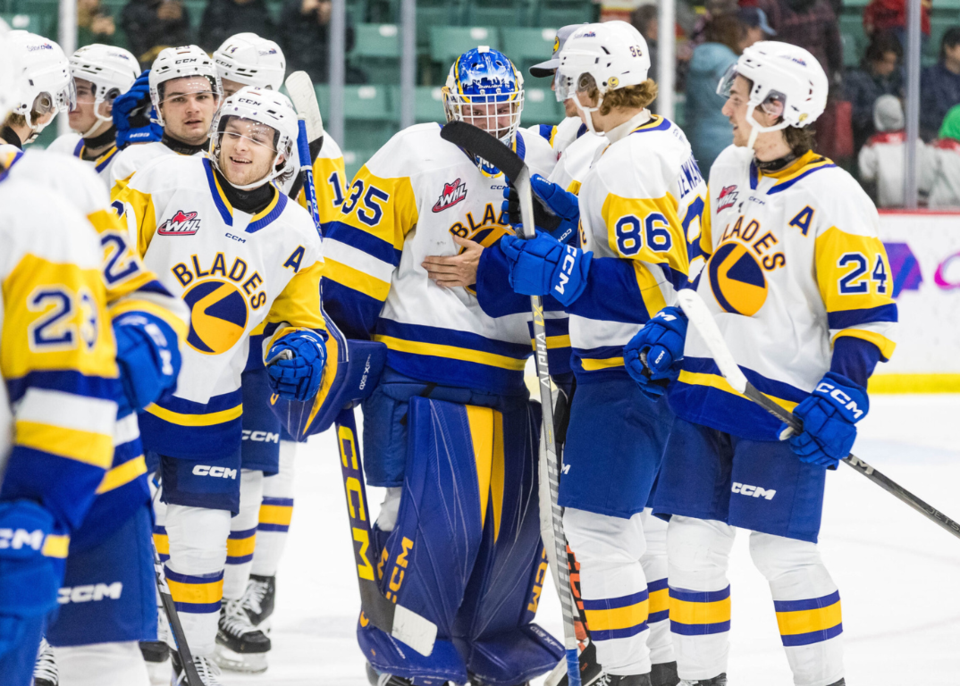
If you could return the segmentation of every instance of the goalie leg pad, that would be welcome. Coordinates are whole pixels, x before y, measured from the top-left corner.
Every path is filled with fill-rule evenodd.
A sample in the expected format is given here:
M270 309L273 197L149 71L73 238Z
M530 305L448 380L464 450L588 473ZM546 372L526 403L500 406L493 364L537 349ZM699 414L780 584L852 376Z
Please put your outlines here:
M241 378L243 402L241 464L244 469L261 471L268 476L278 473L281 435L281 421L270 405L271 393L266 370L262 368L243 372Z
M635 382L625 373L604 378L603 383L580 383L573 397L563 456L563 477L560 481L559 505L613 517L629 518L645 509L658 470L673 419L672 413L664 400L652 403L644 397ZM611 417L620 419L614 427L610 425Z
M495 410L415 397L409 399L406 427L409 436L403 475L403 488L397 520L375 562L379 582L384 595L435 623L439 629L433 653L426 658L366 624L362 614L357 636L363 653L377 670L406 678L449 680L464 684L468 678L464 662L453 643L454 626L480 547L490 496L490 473L495 449L492 432ZM374 455L374 449L368 448L367 455ZM371 417L365 414L367 427Z
M55 647L61 647L146 640L156 640L157 622L156 589L153 552L150 540L152 519L146 502L141 508L101 544L77 553L71 553L67 560L64 582L59 592L60 613L46 631L47 640Z
M491 435L493 448L489 481L490 485L481 546L455 625L455 642L466 662L468 671L478 681L491 686L510 686L527 681L552 669L563 656L563 646L533 622L547 568L541 543L538 504L538 443L540 420L539 403L512 403L501 411L494 411ZM481 430L479 422L470 422L474 435Z

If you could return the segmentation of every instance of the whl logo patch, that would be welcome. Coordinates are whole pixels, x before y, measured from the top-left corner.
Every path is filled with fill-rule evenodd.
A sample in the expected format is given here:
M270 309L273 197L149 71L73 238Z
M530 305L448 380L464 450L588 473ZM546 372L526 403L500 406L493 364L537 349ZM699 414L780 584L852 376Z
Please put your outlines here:
M198 212L183 212L182 210L177 212L174 216L163 223L157 230L158 234L163 235L192 235L196 234L200 227L200 221L198 218Z
M718 212L733 206L737 201L738 193L736 185L722 187L718 197Z
M465 199L467 195L467 191L466 184L459 178L451 183L445 183L443 190L437 202L432 209L433 213L437 213L447 209L457 204Z

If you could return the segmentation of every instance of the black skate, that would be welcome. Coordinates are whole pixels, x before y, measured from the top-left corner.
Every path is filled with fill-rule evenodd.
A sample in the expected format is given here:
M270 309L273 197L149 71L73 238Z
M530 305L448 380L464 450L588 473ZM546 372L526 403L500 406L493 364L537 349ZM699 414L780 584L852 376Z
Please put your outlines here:
M831 686L845 686L845 680L846 679L842 678L840 680L830 685Z
M599 686L651 686L651 677L649 673L640 675L613 675L604 673L601 678L597 680L596 685Z
M585 648L580 652L579 661L581 682L581 686L594 686L604 675L602 668L597 661L595 644L588 642ZM566 663L564 659L547 679L544 686L568 686L568 677L566 673ZM560 675L558 680L555 678Z
M219 666L230 671L257 673L265 671L267 667L266 655L271 650L271 641L262 631L256 628L243 608L240 600L229 600L221 607L214 659Z
M667 663L653 664L651 675L652 686L677 686L680 682L677 671L677 661Z
M240 600L240 605L246 613L254 627L259 627L272 615L275 605L275 599L276 583L275 576L266 576L250 575L245 591Z
M40 643L33 674L33 682L34 686L58 686L59 682L59 675L52 649L44 637Z
M701 680L680 680L680 686L727 686L727 678L725 673L721 673L720 675L709 679Z
M220 679L221 675L220 667L210 658L199 656L193 656L193 662L203 686L224 686ZM186 673L180 660L179 653L173 650L172 655L174 672L177 676L172 686L187 686L188 683Z

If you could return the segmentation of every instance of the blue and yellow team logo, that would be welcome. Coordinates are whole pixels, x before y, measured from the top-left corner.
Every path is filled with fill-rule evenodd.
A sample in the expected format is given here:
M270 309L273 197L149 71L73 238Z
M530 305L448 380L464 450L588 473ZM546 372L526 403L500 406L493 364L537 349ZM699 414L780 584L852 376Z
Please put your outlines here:
M247 303L239 288L231 283L217 280L208 280L196 284L184 293L183 299L191 311L191 323L187 341L192 348L204 354L221 354L233 347L240 339L245 331L248 319Z
M762 307L767 296L767 283L762 269L747 247L738 243L730 242L721 245L710 259L708 267L711 288L718 303L726 312L750 316L756 314Z

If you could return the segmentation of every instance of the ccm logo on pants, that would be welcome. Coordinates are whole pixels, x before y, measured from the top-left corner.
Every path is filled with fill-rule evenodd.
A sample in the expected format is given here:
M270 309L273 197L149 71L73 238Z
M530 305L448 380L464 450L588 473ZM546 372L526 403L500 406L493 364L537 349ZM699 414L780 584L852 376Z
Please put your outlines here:
M123 587L121 582L115 582L111 584L99 583L95 585L87 585L72 587L63 587L59 589L58 604L81 603L93 601L100 601L106 598L117 600L121 597Z
M237 479L237 469L233 469L221 467L213 467L206 465L196 465L192 471L192 475L202 476L206 476L229 479Z
M280 439L279 433L269 432L257 430L243 430L242 435L242 440L249 440L257 442L279 443Z
M733 482L732 487L732 493L758 498L762 497L768 500L772 500L776 494L776 490L766 490L761 487L751 485L747 485L737 482Z

